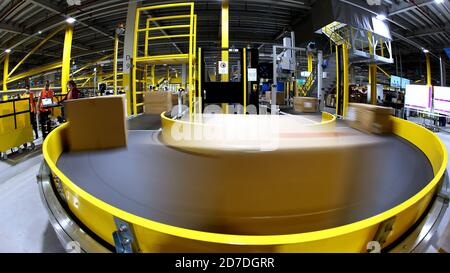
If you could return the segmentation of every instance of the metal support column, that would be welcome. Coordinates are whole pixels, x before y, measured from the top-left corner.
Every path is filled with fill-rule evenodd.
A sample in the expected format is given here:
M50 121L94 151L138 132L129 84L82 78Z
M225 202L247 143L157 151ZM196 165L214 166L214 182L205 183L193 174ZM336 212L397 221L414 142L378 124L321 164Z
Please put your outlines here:
M375 65L369 65L369 75L370 93L370 104L376 105L377 103L377 66Z
M445 63L442 58L441 56L440 58L440 72L441 86L446 86L446 70Z
M119 41L119 37L118 33L115 34L114 49L114 54L113 73L114 73L113 77L114 91L114 95L117 95L117 79L118 73L117 69L118 65L118 59Z
M227 49L226 51L222 50L222 61L228 63L229 61L229 54L228 50L229 46L229 0L223 0L222 2L221 17L221 43L222 49ZM224 82L228 82L229 80L229 75L224 73L221 77L221 81ZM228 114L228 104L223 104L222 107L225 114Z
M69 24L68 24L66 29L65 36L63 54L62 62L61 83L61 93L66 95L67 91L67 84L70 78L71 58L71 54L73 35L73 29L74 29L73 25Z
M428 52L426 55L426 60L427 76L427 84L428 86L432 86L432 81L431 68L431 64L430 55Z
M134 33L136 13L137 9L141 4L141 2L133 1L129 1L127 15L126 24L126 28L124 40L123 72L123 87L127 97L127 112L129 116L133 113L131 108L132 102L132 86L131 81L132 75L132 60L134 48Z
M323 83L323 53L322 51L318 51L318 55L317 74L318 72L317 79L317 97L321 102L323 99L322 93ZM322 103L323 102L319 103L322 104ZM319 107L320 109L320 104Z
M342 46L342 52L343 72L343 105L342 116L346 117L348 107L350 93L349 95L349 67L348 52L348 48L346 43L345 42Z
M271 106L271 113L272 115L276 115L277 109L276 110L277 102L276 100L277 96L276 97L277 89L277 50L275 46L273 48L273 82L271 92L272 101Z
M187 69L186 64L182 64L182 87L185 91L186 90L187 78Z

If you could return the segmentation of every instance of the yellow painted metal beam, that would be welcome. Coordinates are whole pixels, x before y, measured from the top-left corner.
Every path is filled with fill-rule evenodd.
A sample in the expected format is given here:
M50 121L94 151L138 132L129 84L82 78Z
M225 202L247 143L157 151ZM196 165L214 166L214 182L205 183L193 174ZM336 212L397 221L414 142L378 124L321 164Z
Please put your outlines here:
M336 103L335 101L336 107L336 115L340 115L339 110L339 106L340 98L339 94L340 90L340 80L339 61L339 46L337 45L335 46L336 52Z
M381 68L382 67L377 66L377 69L389 78L391 78L391 75L386 72L386 71Z
M343 112L342 114L345 118L347 115L347 113L349 101L349 95L350 97L349 90L349 69L348 50L347 43L343 43L342 45L342 49L343 55L342 54L343 64Z
M188 2L190 3L182 3L166 4L150 6L142 7L137 9L138 12L149 10L160 9L170 8L185 7L191 7L193 10L194 3L192 2ZM154 18L149 18L152 19L156 19Z
M369 80L371 96L371 104L376 105L377 103L377 66L375 65L369 65Z
M9 74L8 72L9 70L9 62L10 54L8 53L6 53L5 56L3 64L4 64L3 71L3 91L8 91L8 87L7 86Z
M244 69L243 74L244 92L244 104L243 102L244 113L242 114L246 115L247 111L247 87L248 83L247 78L247 50L245 47L243 50L243 65Z
M61 93L66 95L67 91L67 84L70 78L71 58L71 54L73 35L74 28L73 25L69 24L66 27L63 52L62 64L61 79Z
M427 84L428 86L432 86L432 81L431 66L431 62L430 55L428 52L426 55L426 60L427 76Z
M136 14L134 29L133 53L132 62L132 78L131 91L130 89L132 100L132 108L133 112L132 113L133 115L137 115L137 96L136 92L138 91L136 82L137 78L137 61L138 45L139 43L138 38L139 38L138 34L141 9L142 8L138 8Z
M228 49L226 50L222 50L222 61L228 63L229 61L229 50L228 52L229 44L229 1L227 0L223 0L222 2L221 17L221 45L222 49ZM228 74L225 74L221 75L221 81L224 82L228 82L229 80L229 76ZM228 114L228 104L223 104L222 107L225 114Z
M203 111L202 108L202 80L201 76L202 70L202 61L201 55L202 50L200 47L198 50L198 80L198 98L200 99L199 104L199 112L201 115ZM185 88L184 86L183 88Z
M46 72L50 71L55 70L62 67L62 63L61 62L57 62L57 63L50 64L45 66L41 66L37 68L32 69L23 73L12 76L14 77L9 78L7 82L10 83L21 79L40 74Z
M62 31L65 27L65 26L58 28L44 39L35 47L20 61L17 64L9 73L8 77L12 76L15 71L32 55L47 42L51 39L57 34Z
M142 91L146 92L148 87L148 66L146 65L144 65L144 90Z
M194 65L193 52L192 53L194 40L193 38L194 30L194 3L189 3L190 5L190 30L189 35L190 33L189 40L189 68L188 66L189 73L188 71L189 79L189 106L190 120L192 121L193 116L194 104L194 93L193 93L195 89L193 82L194 71L193 69ZM180 5L183 6L183 4Z
M150 20L153 18L149 18L147 21L147 27L143 29L140 29L137 31L142 32L146 31L145 32L161 30L176 29L190 28L190 26L189 24L177 25L164 26L156 27L150 27L148 23L155 20Z
M155 73L155 70L156 66L154 65L152 65L151 69L151 73L152 85L154 89L156 85Z
M114 83L113 84L114 95L117 95L117 86L118 68L118 60L119 42L119 36L116 32L115 34L114 47L114 53L113 70L113 74L114 72L113 79Z

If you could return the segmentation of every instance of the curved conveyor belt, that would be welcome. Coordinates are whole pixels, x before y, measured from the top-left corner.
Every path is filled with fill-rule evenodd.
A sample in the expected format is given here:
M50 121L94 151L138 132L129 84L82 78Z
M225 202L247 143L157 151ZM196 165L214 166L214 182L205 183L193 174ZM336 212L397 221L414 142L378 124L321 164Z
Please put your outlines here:
M61 148L49 148L49 141L59 142L67 125L51 135L44 148L44 154L52 172L62 180L67 201L71 211L90 229L108 243L113 244L112 234L116 229L114 217L124 219L132 224L141 251L215 251L306 251L310 252L333 251L365 251L368 242L375 238L384 221L395 218L394 229L385 245L391 243L416 222L426 209L445 170L446 152L439 140L426 130L405 121L395 120L394 131L398 136L368 136L338 123L336 130L338 135L368 138L366 144L345 145L322 149L283 150L252 152L229 151L218 154L193 153L164 145L160 140L161 131L128 131L128 148L71 153L62 152ZM414 145L405 139L420 138ZM433 154L437 148L443 149Z

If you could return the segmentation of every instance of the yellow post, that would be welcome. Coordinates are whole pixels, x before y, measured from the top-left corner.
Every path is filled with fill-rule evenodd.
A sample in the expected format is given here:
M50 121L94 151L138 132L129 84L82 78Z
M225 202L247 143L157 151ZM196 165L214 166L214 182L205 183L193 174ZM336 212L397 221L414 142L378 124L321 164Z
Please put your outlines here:
M243 73L244 91L244 106L243 104L244 110L244 115L246 115L247 105L247 50L245 47L243 50L243 58L244 66L243 64L244 69Z
M3 77L3 92L9 91L8 90L7 83L8 83L8 79L9 63L10 53L6 53L5 56L4 60ZM3 96L3 100L7 100L7 96Z
M427 84L428 86L432 86L432 81L431 68L431 64L430 55L428 52L426 55L426 60L427 76Z
M170 68L168 65L166 68L166 78L169 83L170 81Z
M343 86L343 111L342 115L345 117L347 114L348 105L349 101L349 67L348 54L348 50L347 43L343 43L342 47L343 57Z
M66 28L64 43L63 55L62 62L61 83L61 90L62 94L66 94L67 92L67 82L68 82L70 78L71 56L73 33L74 28L72 24L68 24Z
M118 58L119 40L119 36L116 32L115 36L114 51L114 64L113 62L114 68L113 66L114 74L113 78L114 84L114 95L117 95L117 84L118 68L117 70L118 64L117 65Z
M376 103L377 105L377 66L375 65L369 65L369 80L371 91L371 104L375 105Z
M152 81L153 91L156 87L156 83L155 74L155 65L152 65L151 70L151 75Z
M137 93L136 95L137 90L136 89L137 87L136 83L137 63L136 58L137 60L138 44L138 33L139 25L140 13L140 9L138 9L136 13L135 23L134 36L133 47L132 68L132 87L130 91L132 95L132 103L133 115L137 115Z
M199 48L198 51L198 88L198 97L200 101L199 102L199 113L202 114L202 80L201 76L202 70L202 63L201 52L201 48Z
M189 68L188 66L189 72L189 102L189 107L190 119L192 122L193 114L193 105L194 101L193 86L193 67L194 63L192 50L194 41L193 42L194 30L194 3L191 3L190 16L190 26L189 47Z
M148 44L149 38L149 30L148 30L150 27L150 20L147 20L146 24L145 37L145 46L144 53L146 58L148 56L148 52L149 42Z
M336 58L336 102L335 100L336 108L336 115L337 115L341 114L339 112L339 89L340 81L339 76L340 78L339 63L339 46L337 45L335 46Z
M147 92L148 82L148 67L145 63L144 66L144 90L142 91Z
M229 46L229 0L223 0L222 2L221 17L221 43L222 49L227 49L226 51L222 50L222 61L225 62L229 62L229 54L228 50ZM229 80L229 75L224 73L221 77L221 81L224 82L228 82ZM223 104L222 106L225 114L228 114L228 104Z

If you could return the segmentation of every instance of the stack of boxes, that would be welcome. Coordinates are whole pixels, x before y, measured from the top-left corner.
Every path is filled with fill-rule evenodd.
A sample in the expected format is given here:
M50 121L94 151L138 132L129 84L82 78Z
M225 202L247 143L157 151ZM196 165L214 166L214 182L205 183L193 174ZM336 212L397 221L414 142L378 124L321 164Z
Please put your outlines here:
M390 116L394 114L394 110L391 108L378 106L374 105L357 103L350 103L346 119L349 126L353 128L367 133L374 134L388 134L392 132L392 121Z

